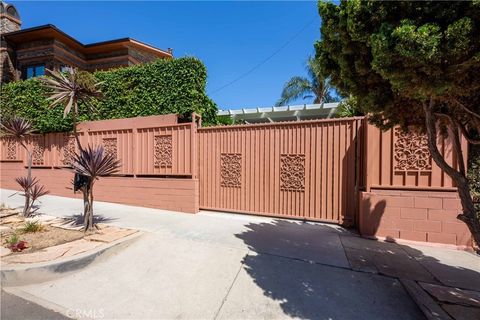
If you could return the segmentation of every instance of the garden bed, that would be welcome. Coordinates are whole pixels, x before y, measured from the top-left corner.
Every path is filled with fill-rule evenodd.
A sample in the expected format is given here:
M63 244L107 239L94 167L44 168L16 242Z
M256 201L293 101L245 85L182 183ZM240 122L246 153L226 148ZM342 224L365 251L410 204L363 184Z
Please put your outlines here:
M7 240L11 239L16 235L19 241L26 241L27 248L21 251L11 252L11 254L20 254L33 252L35 251L73 241L83 238L85 234L81 231L54 227L47 224L40 224L41 230L34 232L25 232L21 230L25 227L25 222L17 218L19 221L8 223L1 222L0 226L9 228L1 231L0 236L2 244L4 247L8 246ZM29 220L32 221L36 220Z
M106 243L109 243L128 236L138 231L135 230L125 229L100 224L96 230L91 232L84 232L81 225L77 224L72 220L42 215L29 218L25 218L21 217L20 213L8 208L2 207L0 210L0 225L1 255L3 263L29 263L49 261L57 259L62 257L74 255L94 249Z

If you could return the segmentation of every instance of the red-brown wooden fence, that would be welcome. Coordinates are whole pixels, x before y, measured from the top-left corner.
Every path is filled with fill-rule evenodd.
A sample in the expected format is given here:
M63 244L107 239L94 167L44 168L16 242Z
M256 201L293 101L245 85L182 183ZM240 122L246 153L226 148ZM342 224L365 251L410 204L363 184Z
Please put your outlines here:
M356 159L360 160L361 154L358 142L362 141L363 118L295 122L203 128L198 130L199 147L200 208L220 210L333 222L353 224L356 204L355 194L356 178Z
M166 115L139 118L85 122L78 126L82 145L103 145L107 153L113 154L123 163L116 177L101 179L98 185L97 194L100 200L117 202L190 212L198 212L199 208L217 210L356 225L363 235L447 243L463 246L469 244L470 236L466 227L455 218L461 208L454 183L433 161L428 151L425 135L414 131L403 133L397 129L382 131L367 123L364 117L250 125L199 128L196 115L191 123L177 123L177 115ZM71 172L62 169L68 167L76 145L73 137L64 132L33 136L25 142L33 154L34 175L39 177L54 194L71 195ZM3 188L17 188L13 178L24 174L26 163L25 153L16 140L1 138L0 143L1 182ZM449 140L439 137L437 144L448 163L455 168L458 164ZM466 140L461 140L466 151Z

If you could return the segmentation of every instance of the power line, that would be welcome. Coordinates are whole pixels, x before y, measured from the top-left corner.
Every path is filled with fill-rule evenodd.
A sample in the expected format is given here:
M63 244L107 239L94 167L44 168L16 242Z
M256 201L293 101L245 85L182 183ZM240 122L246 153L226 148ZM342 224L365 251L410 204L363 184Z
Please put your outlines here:
M210 95L216 93L233 84L247 76L267 62L276 55L287 46L300 35L301 35L310 24L315 21L316 17L313 17L309 22L302 27L299 31L280 47L270 55L266 58L250 69L233 80L218 88L209 93L211 94Z

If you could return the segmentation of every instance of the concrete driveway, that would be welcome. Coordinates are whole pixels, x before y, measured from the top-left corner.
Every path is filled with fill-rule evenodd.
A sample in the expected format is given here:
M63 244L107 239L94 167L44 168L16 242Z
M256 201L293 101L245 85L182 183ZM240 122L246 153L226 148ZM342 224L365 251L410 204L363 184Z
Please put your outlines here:
M424 319L423 314L407 293L399 280L403 278L437 284L447 284L480 291L480 264L475 256L461 251L401 245L365 240L338 226L240 215L205 212L194 215L99 202L94 205L98 219L109 224L143 230L145 235L116 255L95 263L76 273L51 282L7 289L22 297L74 318L133 319L272 319L290 318L313 319ZM50 215L69 216L78 214L82 207L80 200L51 196L42 197L41 211ZM13 207L21 206L23 200L18 196L9 196L14 192L1 189L1 201Z

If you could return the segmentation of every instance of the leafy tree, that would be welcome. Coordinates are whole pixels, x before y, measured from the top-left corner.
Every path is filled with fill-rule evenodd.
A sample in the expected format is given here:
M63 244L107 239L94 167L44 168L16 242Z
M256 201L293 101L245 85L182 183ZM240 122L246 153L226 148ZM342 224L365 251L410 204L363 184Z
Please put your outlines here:
M279 106L287 104L298 99L313 99L313 103L318 104L325 102L332 102L334 99L330 93L331 87L328 78L324 77L320 69L318 64L314 58L308 58L306 69L309 77L294 76L285 84L280 98L276 105Z
M365 113L369 113L372 122L384 130L398 124L404 129L413 124L427 132L430 152L436 164L452 178L457 187L463 210L457 218L466 223L476 242L480 246L480 222L471 196L460 140L462 132L472 145L480 142L480 2L401 1L395 2L353 0L355 1L342 1L338 4L319 2L319 11L322 19L321 40L315 44L316 54L322 73L330 77L333 85L344 95L353 95ZM458 168L450 166L442 156L436 145L437 137L440 133L447 134L452 138L454 151L458 160Z

